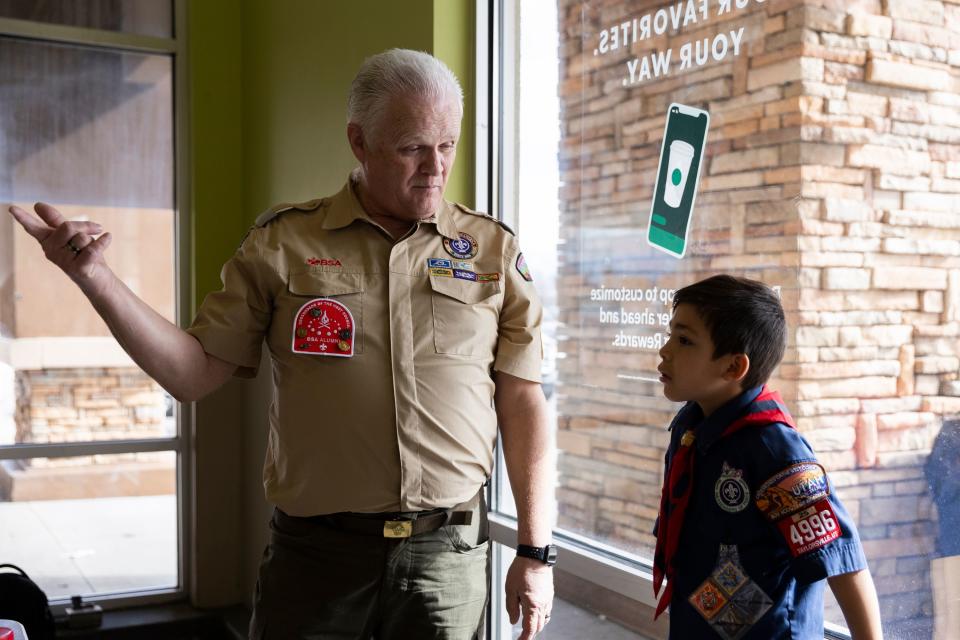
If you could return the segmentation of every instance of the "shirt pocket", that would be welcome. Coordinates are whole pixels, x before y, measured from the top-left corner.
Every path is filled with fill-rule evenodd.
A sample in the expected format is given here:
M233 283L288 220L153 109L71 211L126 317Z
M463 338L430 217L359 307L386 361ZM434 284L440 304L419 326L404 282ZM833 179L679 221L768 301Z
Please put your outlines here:
M292 339L297 313L306 303L319 298L329 299L345 306L350 312L353 318L354 350L355 355L363 353L363 303L364 283L363 274L335 272L307 271L289 274L286 294L280 304L283 308L278 309L279 315L285 323L283 339L289 344Z
M435 275L431 273L430 278L435 343L436 353L475 357L492 356L496 347L499 313L498 296L501 292L501 281L479 282Z

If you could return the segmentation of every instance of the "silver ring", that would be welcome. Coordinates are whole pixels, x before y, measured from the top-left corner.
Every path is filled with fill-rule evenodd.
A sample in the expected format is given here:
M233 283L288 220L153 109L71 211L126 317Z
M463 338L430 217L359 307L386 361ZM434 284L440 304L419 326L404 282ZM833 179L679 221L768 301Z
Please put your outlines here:
M64 245L68 248L76 255L80 254L82 251L82 249L75 246L72 242L72 238Z

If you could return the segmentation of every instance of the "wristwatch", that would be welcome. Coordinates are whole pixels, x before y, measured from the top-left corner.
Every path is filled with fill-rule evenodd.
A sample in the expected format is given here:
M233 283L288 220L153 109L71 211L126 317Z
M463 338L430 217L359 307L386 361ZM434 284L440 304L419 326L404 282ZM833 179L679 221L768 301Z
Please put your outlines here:
M557 559L557 545L549 544L543 547L538 547L520 544L516 548L516 556L538 560L549 566L555 566Z

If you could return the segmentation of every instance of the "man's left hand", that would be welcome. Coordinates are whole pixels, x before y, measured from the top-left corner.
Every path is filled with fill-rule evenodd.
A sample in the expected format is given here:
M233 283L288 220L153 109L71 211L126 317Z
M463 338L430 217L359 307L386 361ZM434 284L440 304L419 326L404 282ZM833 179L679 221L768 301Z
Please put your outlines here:
M537 560L526 558L516 557L510 567L505 580L506 606L511 624L515 624L522 614L522 633L518 640L531 640L539 634L550 619L554 593L552 568Z

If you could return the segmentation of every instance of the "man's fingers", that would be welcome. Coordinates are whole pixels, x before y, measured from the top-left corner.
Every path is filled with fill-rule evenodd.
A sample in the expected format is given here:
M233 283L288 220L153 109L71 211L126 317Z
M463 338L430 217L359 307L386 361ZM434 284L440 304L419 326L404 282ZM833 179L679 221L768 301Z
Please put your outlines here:
M64 216L59 211L49 204L39 202L35 204L34 209L43 221L47 223L51 227L55 228L61 225L65 220Z
M524 612L522 629L522 633L519 640L533 640L533 639L539 631L539 614L534 608L527 607Z
M102 235L98 238L86 244L78 254L78 258L87 261L91 261L104 252L110 244L112 240L112 235L108 232Z
M520 615L520 604L519 599L516 594L507 592L506 597L506 607L511 625L516 623L519 619Z
M25 210L15 205L9 207L9 211L21 226L33 237L41 242L54 230Z
M96 223L83 221L67 221L60 224L43 242L44 247L47 252L56 251L66 246L71 243L78 248L82 248L88 243L86 237L96 235L102 232L102 226Z

